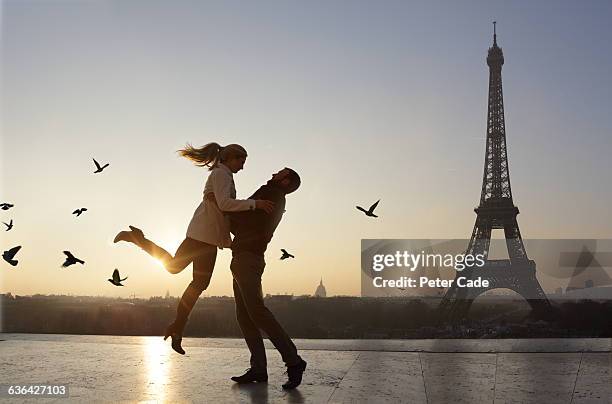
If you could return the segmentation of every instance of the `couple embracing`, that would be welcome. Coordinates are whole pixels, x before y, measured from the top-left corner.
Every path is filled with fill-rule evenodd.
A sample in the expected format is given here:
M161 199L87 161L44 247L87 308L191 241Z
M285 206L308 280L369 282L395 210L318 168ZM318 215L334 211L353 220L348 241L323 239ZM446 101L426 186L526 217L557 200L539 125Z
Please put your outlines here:
M307 364L298 354L295 345L264 303L261 280L265 265L264 253L283 215L286 195L295 191L300 186L300 177L295 171L285 168L276 173L247 200L238 200L232 175L243 169L247 156L246 150L241 145L231 144L224 147L216 143L210 143L200 148L188 145L178 153L194 162L197 166L209 168L210 173L205 184L202 201L195 211L184 239L173 256L164 249L146 238L141 229L131 226L129 231L120 231L113 242L124 241L133 243L162 262L167 271L174 274L181 272L188 264L193 263L193 279L184 292L178 305L175 321L167 327L164 339L171 337L173 350L181 354L186 353L181 346L182 336L189 314L203 291L208 287L216 261L217 248L231 247L232 252L231 270L233 277L233 287L236 306L236 317L251 355L250 366L244 375L231 377L236 383L267 382L267 360L261 331L265 332L282 357L287 367L288 381L281 386L285 389L293 389L300 384ZM230 231L234 236L232 241Z

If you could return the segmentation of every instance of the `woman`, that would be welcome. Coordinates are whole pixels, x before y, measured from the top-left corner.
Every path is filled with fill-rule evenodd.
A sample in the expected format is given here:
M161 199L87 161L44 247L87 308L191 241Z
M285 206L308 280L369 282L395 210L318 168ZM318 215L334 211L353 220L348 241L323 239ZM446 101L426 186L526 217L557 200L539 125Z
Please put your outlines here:
M113 242L124 241L134 243L152 256L161 261L168 272L175 274L181 272L189 263L193 262L193 279L184 292L177 308L176 320L167 327L164 339L172 337L172 348L180 354L186 353L181 346L182 336L188 317L199 296L209 285L215 263L218 248L230 247L231 241L228 218L222 213L260 209L270 213L275 205L269 200L237 200L233 175L243 168L247 155L246 151L241 145L231 144L223 147L216 143L210 143L200 148L195 148L188 144L185 148L178 151L180 155L194 162L197 166L208 167L211 172L205 184L202 201L195 211L187 230L186 237L178 248L174 256L145 237L140 229L129 225L131 231L120 231Z

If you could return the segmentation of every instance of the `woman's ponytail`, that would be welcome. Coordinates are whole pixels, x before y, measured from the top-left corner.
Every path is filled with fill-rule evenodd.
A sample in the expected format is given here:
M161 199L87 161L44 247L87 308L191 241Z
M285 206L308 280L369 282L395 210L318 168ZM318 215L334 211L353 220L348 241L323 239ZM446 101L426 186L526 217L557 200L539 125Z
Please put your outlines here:
M217 167L219 163L234 157L246 157L247 155L246 151L242 146L235 144L231 144L224 147L215 142L211 142L199 148L195 148L189 143L182 149L178 150L179 155L192 161L196 165L202 167L207 167L211 170Z

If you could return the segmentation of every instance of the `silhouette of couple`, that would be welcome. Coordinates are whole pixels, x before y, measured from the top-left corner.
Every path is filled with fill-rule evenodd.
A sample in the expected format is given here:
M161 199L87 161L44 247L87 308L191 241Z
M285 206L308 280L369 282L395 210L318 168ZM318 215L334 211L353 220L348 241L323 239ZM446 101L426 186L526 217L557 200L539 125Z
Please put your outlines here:
M186 237L179 246L174 256L145 237L140 229L129 225L130 231L120 231L113 241L131 242L162 262L167 271L174 274L181 272L189 263L193 263L193 279L185 290L178 305L175 321L167 327L164 339L171 337L173 350L181 354L186 353L181 346L182 336L189 314L202 292L208 287L214 268L218 248L232 247L232 259L230 267L233 277L233 287L236 306L236 317L251 355L250 366L244 375L231 377L236 383L267 382L267 360L262 336L260 330L264 331L280 354L287 368L288 381L281 386L285 389L293 389L300 384L307 363L298 355L295 345L264 303L261 280L265 265L264 253L283 215L286 195L295 191L300 186L300 177L295 171L285 168L276 173L247 200L237 200L233 174L243 169L247 156L246 150L240 145L232 144L223 147L216 143L210 143L200 148L188 145L178 153L198 166L209 168L210 173L205 184L202 201L195 211L187 230ZM234 236L232 241L230 231Z

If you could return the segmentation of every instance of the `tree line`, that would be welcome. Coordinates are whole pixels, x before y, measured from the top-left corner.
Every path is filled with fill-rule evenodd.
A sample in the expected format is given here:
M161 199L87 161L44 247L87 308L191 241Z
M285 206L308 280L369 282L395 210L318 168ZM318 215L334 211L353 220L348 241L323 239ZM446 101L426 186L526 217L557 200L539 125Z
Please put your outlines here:
M612 303L607 301L567 302L555 305L555 316L547 321L531 319L525 302L508 300L493 302L475 301L469 318L455 325L441 324L438 320L436 308L439 300L431 299L336 297L325 298L280 296L266 297L266 304L293 338L325 338L348 339L379 338L526 337L559 337L565 336L612 337ZM108 335L161 335L166 326L174 319L178 298L125 299L42 295L18 297L1 294L2 320L2 331L6 333L42 333ZM235 305L232 297L203 297L196 305L185 332L187 337L229 337L238 338L242 336L235 318Z

